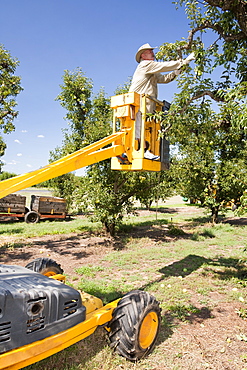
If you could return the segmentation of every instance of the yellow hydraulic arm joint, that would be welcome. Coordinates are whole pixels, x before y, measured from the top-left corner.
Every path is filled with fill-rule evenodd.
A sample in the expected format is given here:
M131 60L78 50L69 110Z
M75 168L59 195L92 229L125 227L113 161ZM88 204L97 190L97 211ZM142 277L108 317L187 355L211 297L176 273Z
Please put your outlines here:
M130 130L124 130L115 133L84 148L62 158L37 170L14 177L0 182L0 199L7 195L34 185L76 170L90 165L115 156L121 155L125 150L124 146L125 138L128 134ZM114 142L114 145L104 148L106 146Z

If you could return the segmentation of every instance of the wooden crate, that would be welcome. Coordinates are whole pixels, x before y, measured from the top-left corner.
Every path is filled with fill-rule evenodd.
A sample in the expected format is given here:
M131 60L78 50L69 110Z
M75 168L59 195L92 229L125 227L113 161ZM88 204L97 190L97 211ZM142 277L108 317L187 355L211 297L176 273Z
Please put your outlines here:
M58 214L66 214L66 203L65 199L56 197L52 197L42 196L32 195L31 198L31 210L37 212L41 214L49 214L53 215Z
M10 194L0 199L0 212L9 213L24 213L25 211L26 201L26 197L18 194Z

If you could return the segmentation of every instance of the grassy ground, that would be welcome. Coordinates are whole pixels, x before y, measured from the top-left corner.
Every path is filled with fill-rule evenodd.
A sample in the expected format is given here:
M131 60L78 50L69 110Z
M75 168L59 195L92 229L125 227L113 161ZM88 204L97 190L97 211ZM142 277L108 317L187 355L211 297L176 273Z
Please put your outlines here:
M129 217L111 249L107 244L105 250L88 263L87 258L78 259L76 268L68 276L69 283L75 287L102 298L105 303L118 297L133 289L145 289L155 296L161 302L162 312L162 326L155 351L146 359L137 363L131 363L113 353L108 346L104 329L100 328L90 337L64 351L27 368L29 370L53 369L62 370L118 370L122 369L183 370L199 370L204 369L221 370L247 370L247 327L246 323L247 313L246 305L247 299L247 244L247 227L243 219L239 219L234 224L222 222L214 226L209 224L203 210L182 204L181 199L177 198L162 205L158 210L140 212L139 217ZM87 219L76 219L68 222L45 222L35 225L27 225L23 223L10 223L0 226L0 235L4 236L10 233L13 238L12 245L2 244L2 250L23 248L23 237L28 238L35 235L70 232L79 233L82 238L85 231L91 230ZM66 258L69 265L69 254Z

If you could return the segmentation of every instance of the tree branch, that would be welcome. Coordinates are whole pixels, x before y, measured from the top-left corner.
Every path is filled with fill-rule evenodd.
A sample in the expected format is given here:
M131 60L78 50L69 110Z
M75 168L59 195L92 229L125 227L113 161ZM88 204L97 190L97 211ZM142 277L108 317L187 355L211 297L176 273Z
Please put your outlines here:
M224 102L225 100L225 99L218 96L212 92L208 90L204 90L206 91L199 91L195 94L189 99L187 101L183 108L180 109L176 114L183 114L192 101L199 99L207 95L208 96L212 97L210 98L218 102ZM175 112L173 113L175 114Z
M2 119L10 115L10 116L15 117L18 115L18 112L13 111L9 110L4 110L6 111L0 111L0 119Z
M246 0L236 0L238 1L227 0L221 1L223 0L205 0L205 2L212 6L218 7L222 9L224 11L229 11L234 14L235 17L238 23L240 28L246 37L247 37L247 5Z
M218 102L223 102L225 101L224 97L220 97L215 94L209 90L204 90L206 91L199 91L196 93L189 99L187 101L181 109L177 111L168 112L168 115L174 116L180 114L178 115L182 115L190 104L191 104L192 101L199 99L207 95L208 96L210 96L210 98ZM164 133L168 132L172 125L172 123L171 123L161 130Z
M218 102L223 102L225 101L224 97L220 97L214 93L209 90L205 90L203 91L199 91L191 98L190 102L192 101L200 98L207 95L211 97L211 99L212 99Z
M222 9L222 11L228 11L232 12L234 16L240 27L241 31L235 34L233 33L225 33L223 28L220 24L212 23L208 20L191 30L187 39L187 44L180 48L178 51L191 49L192 44L195 33L203 30L208 28L215 31L227 42L243 40L247 38L247 4L245 0L240 0L236 1L228 0L223 1L221 0L204 0L208 5Z
M191 49L192 44L195 33L202 30L207 29L212 29L216 31L226 42L234 41L235 40L237 41L245 39L246 37L245 33L242 31L236 34L226 34L223 29L219 24L213 24L208 21L206 21L201 25L191 30L187 39L187 44L180 48L180 50L184 49L188 50Z
M1 119L11 114L12 112L8 110L6 111L1 111L0 113L0 117Z
M226 34L223 29L219 24L213 24L208 21L206 21L205 24L205 28L209 28L215 30L218 34L222 36L222 37L226 42L230 42L236 40L238 41L243 39L247 37L246 36L244 32L242 31L236 34Z

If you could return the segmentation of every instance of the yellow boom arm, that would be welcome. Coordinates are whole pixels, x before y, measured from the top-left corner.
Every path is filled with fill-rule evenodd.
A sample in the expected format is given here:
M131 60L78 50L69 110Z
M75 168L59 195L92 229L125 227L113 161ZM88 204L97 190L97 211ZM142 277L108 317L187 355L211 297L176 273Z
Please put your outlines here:
M121 155L124 151L124 146L120 143L124 142L125 137L128 133L128 130L117 132L101 140L73 153L37 170L14 177L0 182L0 198L17 191L62 175L90 165L115 156ZM119 144L104 148L106 146L114 142L119 142Z

